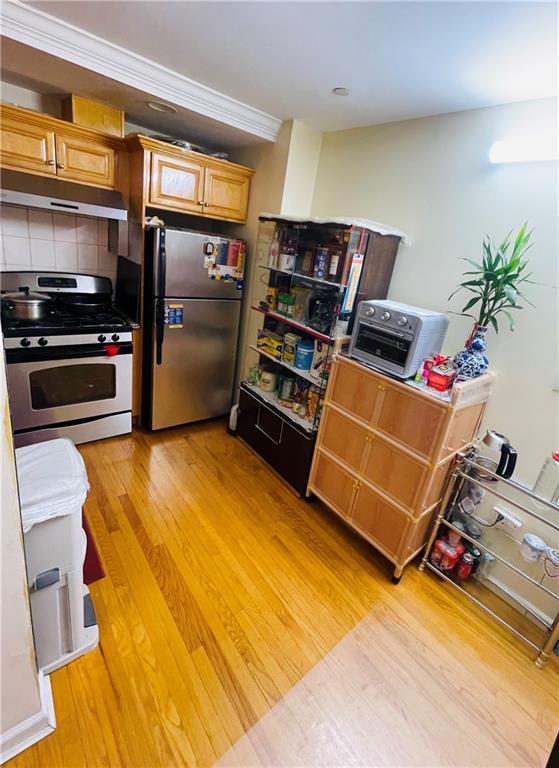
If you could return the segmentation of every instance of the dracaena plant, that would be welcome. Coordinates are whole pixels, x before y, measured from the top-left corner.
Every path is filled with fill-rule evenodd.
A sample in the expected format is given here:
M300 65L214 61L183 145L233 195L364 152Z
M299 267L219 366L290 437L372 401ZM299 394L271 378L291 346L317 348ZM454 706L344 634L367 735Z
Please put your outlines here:
M462 259L476 268L462 273L467 279L449 296L449 300L457 293L463 290L473 294L466 303L459 314L473 318L479 326L488 326L490 323L498 334L499 328L497 317L503 313L508 319L510 330L514 330L514 318L510 311L523 309L519 301L525 301L534 306L524 294L523 289L525 283L531 283L531 273L526 272L528 261L523 257L531 244L529 243L532 231L527 231L527 224L523 225L512 243L510 233L496 249L488 235L484 238L482 264L469 259Z

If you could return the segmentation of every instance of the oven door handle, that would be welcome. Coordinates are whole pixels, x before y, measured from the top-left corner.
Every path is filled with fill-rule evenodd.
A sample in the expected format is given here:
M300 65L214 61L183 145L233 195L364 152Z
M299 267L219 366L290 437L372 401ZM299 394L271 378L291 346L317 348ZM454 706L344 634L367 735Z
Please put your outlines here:
M122 343L115 343L110 346L118 346L119 349L116 355L108 355L103 345L91 346L58 346L28 349L5 349L6 363L31 363L45 361L68 360L96 358L98 357L110 359L113 361L124 355L131 355L133 351L133 346L131 342L126 342Z
M377 325L375 325L359 320L359 327L364 327L369 329L374 332L377 332L382 335L391 336L398 339L402 339L407 341L411 341L412 337L408 334L407 334Z

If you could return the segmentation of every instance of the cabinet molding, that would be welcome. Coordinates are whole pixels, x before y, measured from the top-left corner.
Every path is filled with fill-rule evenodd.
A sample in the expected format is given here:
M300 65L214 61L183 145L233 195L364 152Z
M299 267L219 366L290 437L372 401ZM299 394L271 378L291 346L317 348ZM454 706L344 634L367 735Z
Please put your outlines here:
M452 457L472 440L479 426L492 384L492 377L465 394L464 389L469 383L457 385L456 395L461 407L447 402L388 377L339 354L335 359L324 402L324 411L319 429L307 493L314 493L395 565L394 575L398 580L405 565L421 551L426 541L430 522L441 500Z

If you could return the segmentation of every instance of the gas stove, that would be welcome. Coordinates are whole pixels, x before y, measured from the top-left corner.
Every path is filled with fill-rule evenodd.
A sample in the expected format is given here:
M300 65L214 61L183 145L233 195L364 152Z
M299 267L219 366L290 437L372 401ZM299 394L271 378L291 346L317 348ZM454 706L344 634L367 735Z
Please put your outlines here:
M108 278L67 273L29 272L0 272L1 292L17 292L27 287L31 293L46 293L52 298L49 314L42 320L19 320L2 313L2 320L14 441L17 446L65 436L78 443L130 432L132 420L132 325L111 305L112 285Z
M49 315L42 320L21 320L2 315L2 327L6 349L84 344L98 344L131 341L131 326L111 304L112 287L109 278L86 275L27 272L1 273L2 292L17 291L27 286L31 292L45 293L53 299Z

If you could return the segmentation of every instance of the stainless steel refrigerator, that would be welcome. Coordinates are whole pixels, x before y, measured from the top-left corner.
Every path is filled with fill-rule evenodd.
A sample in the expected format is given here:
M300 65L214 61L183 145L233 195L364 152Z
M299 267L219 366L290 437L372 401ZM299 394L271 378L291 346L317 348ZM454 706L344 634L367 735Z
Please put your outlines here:
M142 419L145 426L154 430L223 415L229 411L232 401L241 308L245 245L244 241L179 229L163 228L151 231L146 250L147 274L145 296L144 380Z

